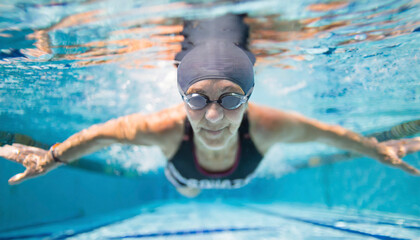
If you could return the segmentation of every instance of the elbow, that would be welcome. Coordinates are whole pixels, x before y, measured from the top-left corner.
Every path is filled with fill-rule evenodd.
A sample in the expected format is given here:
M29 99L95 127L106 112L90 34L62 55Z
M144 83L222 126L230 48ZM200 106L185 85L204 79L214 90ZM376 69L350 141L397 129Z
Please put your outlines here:
M105 138L103 134L102 133L100 124L96 124L98 125L94 125L88 128L83 130L76 135L77 141L75 142L82 143L92 142L99 141Z
M310 122L312 123L305 124L304 127L305 128L303 132L305 133L304 136L307 141L313 141L325 143L329 144L335 140L338 136L342 136L346 134L343 128L337 125L332 125L326 124L319 122Z
M361 136L340 126L336 125L327 125L326 128L321 130L318 139L318 141L331 145L340 145L343 140L348 140L354 142L360 142L361 140Z
M124 140L124 135L122 131L121 132L121 127L117 119L113 119L104 123L92 125L92 126L86 129L81 131L78 137L80 138L79 141L98 142L108 142L117 143Z
M130 119L126 116L125 116L117 119L117 126L115 129L115 134L119 142L127 142L133 141L136 137L137 132L136 129L130 121Z

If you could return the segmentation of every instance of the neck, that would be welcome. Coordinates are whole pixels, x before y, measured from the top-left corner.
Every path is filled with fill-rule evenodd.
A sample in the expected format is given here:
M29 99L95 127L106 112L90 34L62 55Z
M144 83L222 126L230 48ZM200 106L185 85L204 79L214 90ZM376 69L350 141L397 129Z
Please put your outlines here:
M220 148L215 149L208 146L204 143L196 138L194 138L194 143L196 151L197 156L199 156L199 160L225 161L230 158L226 156L233 155L235 155L237 151L239 138L239 134L237 133L229 139L225 145ZM198 161L201 162L203 161Z

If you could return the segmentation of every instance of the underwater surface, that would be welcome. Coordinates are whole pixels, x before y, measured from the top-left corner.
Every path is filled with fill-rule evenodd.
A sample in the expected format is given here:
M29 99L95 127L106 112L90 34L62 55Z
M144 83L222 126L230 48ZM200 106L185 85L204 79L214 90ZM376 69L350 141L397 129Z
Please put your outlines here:
M365 135L386 132L396 125L420 119L420 4L419 0L290 1L61 1L4 1L0 4L0 145L15 142L48 147L91 125L136 112L151 113L182 102L176 88L176 71L173 58L180 49L182 20L218 16L228 13L247 14L246 22L250 25L250 49L256 56L256 84L251 101L263 105L294 112L332 124L337 124ZM397 239L413 239L420 234L418 227L420 208L420 179L372 160L323 145L311 144L279 144L270 151L259 168L257 178L242 190L206 190L194 201L186 200L175 191L163 175L164 157L155 147L115 145L85 157L76 164L60 168L42 177L9 187L7 180L24 168L0 158L0 239L21 234L45 233L40 228L49 226L86 217L99 221L95 216L126 209L142 209L126 217L139 214L121 225L111 225L104 230L90 230L79 237L88 239L98 235L105 238L200 229L220 230L204 236L227 239L254 239L259 235L263 239L317 239L350 239L390 237ZM174 229L160 223L167 213L143 213L152 203L175 218L183 220ZM254 205L272 212L279 210L284 218L266 219L250 209ZM291 219L291 217L308 220L371 234L366 235L338 230ZM410 164L420 168L420 153L403 158ZM388 230L378 230L389 215L394 218ZM357 215L358 224L341 221L347 212L349 218ZM227 214L226 221L232 218L233 225L220 222L222 212ZM215 216L206 217L203 208L213 209ZM379 217L371 219L364 211L373 211ZM285 232L284 224L298 224ZM257 224L247 219L265 219ZM192 215L184 218L185 211ZM413 133L420 132L420 126Z

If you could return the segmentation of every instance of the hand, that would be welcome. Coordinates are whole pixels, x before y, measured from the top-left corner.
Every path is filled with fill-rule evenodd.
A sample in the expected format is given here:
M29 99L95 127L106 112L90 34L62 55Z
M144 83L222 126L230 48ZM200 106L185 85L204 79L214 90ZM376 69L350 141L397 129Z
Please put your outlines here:
M383 142L378 144L379 146L379 156L380 156L378 160L385 164L387 164L401 169L409 173L420 176L420 171L406 163L400 159L408 154L420 151L420 137L415 138L396 140L391 140Z
M17 184L27 179L38 176L42 175L55 168L61 164L53 160L51 152L44 150L44 149L17 144L16 143L12 145L6 145L0 148L0 156L9 160L14 161L23 165L27 169L22 173L17 174L8 180L9 184Z

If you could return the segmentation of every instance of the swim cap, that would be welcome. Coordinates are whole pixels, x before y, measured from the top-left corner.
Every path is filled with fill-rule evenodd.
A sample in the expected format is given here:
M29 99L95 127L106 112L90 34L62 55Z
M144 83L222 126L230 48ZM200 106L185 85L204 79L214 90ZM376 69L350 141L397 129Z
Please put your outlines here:
M220 41L207 41L193 47L182 59L177 71L177 79L180 90L184 93L186 93L190 86L199 81L207 79L224 79L229 80L239 85L246 94L254 85L254 79L253 62L255 62L255 57L249 52L239 47L231 42L218 40Z

